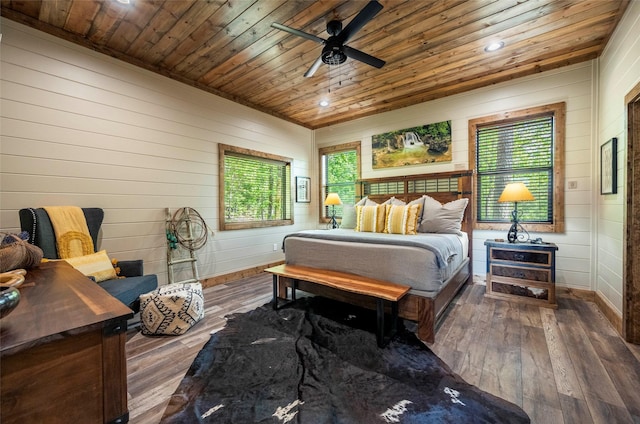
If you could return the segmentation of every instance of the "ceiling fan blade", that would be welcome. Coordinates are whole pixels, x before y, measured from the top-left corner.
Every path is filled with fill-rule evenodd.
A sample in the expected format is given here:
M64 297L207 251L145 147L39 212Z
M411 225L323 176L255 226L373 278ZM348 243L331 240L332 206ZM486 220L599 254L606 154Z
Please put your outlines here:
M382 68L386 62L378 58L372 56L359 50L352 48L348 46L343 46L343 51L347 57L357 60L377 68Z
M337 36L341 43L345 43L358 31L376 15L384 7L379 2L372 0L357 14Z
M275 23L271 23L271 27L305 38L309 40L317 42L321 44L325 44L325 40L321 38L304 32L281 24Z
M322 57L320 56L312 65L309 69L304 75L304 77L312 77L317 70L322 64Z

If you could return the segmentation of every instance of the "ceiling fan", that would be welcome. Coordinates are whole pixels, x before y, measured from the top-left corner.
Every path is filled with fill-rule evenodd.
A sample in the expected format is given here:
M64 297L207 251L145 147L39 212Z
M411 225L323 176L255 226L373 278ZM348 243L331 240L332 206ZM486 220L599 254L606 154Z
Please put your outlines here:
M383 7L379 2L372 0L343 28L341 21L336 20L332 20L327 23L327 31L331 36L326 40L311 34L276 23L272 23L272 27L319 43L324 45L321 55L304 75L306 77L311 77L315 73L322 63L332 66L344 63L348 57L362 62L377 68L381 68L385 63L385 61L358 50L345 45L355 34L358 31L376 15Z

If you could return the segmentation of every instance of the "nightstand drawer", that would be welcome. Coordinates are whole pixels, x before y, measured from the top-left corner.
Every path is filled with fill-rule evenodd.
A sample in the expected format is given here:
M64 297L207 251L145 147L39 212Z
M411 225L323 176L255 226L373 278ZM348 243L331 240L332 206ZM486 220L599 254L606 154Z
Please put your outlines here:
M495 276L512 278L516 279L527 280L542 282L551 282L551 270L542 268L528 268L491 263L491 275Z
M539 251L528 251L520 250L502 249L490 248L491 260L497 260L513 262L529 263L532 264L550 266L551 264L551 255L549 252Z
M513 296L518 296L533 299L543 300L548 302L550 299L550 288L532 287L524 285L510 284L506 284L492 280L490 292L494 294L503 294Z
M533 244L527 243L506 243L502 241L486 240L487 252L487 283L485 296L498 299L517 301L523 303L553 308L557 308L555 293L555 253L558 249L556 245L552 243Z

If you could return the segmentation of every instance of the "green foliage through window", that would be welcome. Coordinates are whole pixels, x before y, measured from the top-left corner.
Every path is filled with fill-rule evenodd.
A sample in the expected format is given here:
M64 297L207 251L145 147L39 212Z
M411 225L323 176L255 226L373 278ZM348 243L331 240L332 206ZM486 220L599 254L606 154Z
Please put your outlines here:
M478 127L476 131L477 208L477 220L481 222L509 222L514 205L510 202L498 203L499 198L506 184L513 182L523 182L535 197L535 201L519 203L520 220L524 222L549 223L553 222L554 132L554 119L553 114L520 120Z
M357 150L353 150L335 151L337 152L327 153L322 156L323 189L322 202L329 192L336 192L344 204L354 204L356 200L356 182L359 178L358 171L358 161L359 159ZM342 206L335 206L336 217L342 217ZM330 207L324 207L324 217L330 216L331 212Z
M292 223L291 174L290 162L281 158L257 152L253 155L248 151L227 146L229 149L221 148L224 179L222 221L226 229L260 227L276 225L287 225Z

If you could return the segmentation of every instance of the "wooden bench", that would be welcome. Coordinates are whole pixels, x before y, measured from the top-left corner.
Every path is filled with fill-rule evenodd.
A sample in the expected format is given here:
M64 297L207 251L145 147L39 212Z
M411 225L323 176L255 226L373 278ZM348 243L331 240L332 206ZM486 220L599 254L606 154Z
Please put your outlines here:
M282 276L292 282L292 288L291 301L295 301L298 287L298 281L303 281L359 295L372 297L376 299L377 322L376 335L378 346L383 347L393 335L397 327L398 311L398 301L411 289L407 286L399 285L353 274L318 269L300 266L282 264L265 270L273 275L273 306L275 310L281 306L278 302L278 285ZM389 336L385 338L385 301L390 302L392 323Z

